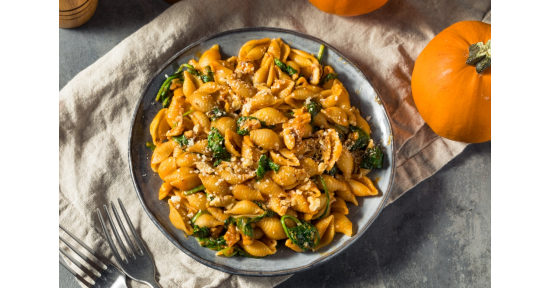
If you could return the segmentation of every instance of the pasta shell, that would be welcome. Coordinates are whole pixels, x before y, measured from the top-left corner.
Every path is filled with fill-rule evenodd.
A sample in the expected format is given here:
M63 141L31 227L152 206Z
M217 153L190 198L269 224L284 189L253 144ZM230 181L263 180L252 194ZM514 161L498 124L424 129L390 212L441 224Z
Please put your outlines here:
M342 152L339 158L336 162L336 164L339 169L343 174L346 179L350 178L354 168L354 159L351 153L346 149L348 148L342 148Z
M350 179L348 179L347 182L349 185L353 194L357 196L362 196L360 197L374 195L367 186L357 181Z
M172 173L166 176L165 175L164 181L169 182L173 182L186 176L193 173L194 171L194 169L187 167L182 167L178 169L177 169Z
M322 114L326 117L328 121L335 123L342 126L348 126L348 117L344 110L338 107L330 107L328 108L320 110Z
M224 223L220 221L219 221L213 216L209 214L202 214L195 220L194 224L197 226L202 227L212 228L217 226L224 225Z
M197 153L189 152L184 152L184 153L176 158L176 162L177 166L182 167L192 167L196 166L196 162L202 161L203 160L203 156Z
M225 136L225 146L228 152L238 157L241 157L242 155L240 152L242 148L242 136L231 130L227 130Z
M206 146L208 146L208 142L207 139L205 139L197 142L192 146L191 146L188 148L187 149L188 152L192 152L199 153L205 155L211 156L212 155L212 151Z
M253 171L246 173L236 173L221 169L218 169L218 174L229 183L234 185L235 184L239 184L244 182L255 177L255 171Z
M356 119L357 126L363 130L369 135L370 135L371 131L370 127L366 120L360 115L360 112L357 108L354 112Z
M203 174L199 175L199 177L202 182L202 184L206 189L214 194L219 195L227 195L231 194L230 186L228 182L223 179L223 178L216 175L202 175Z
M224 212L225 214L234 215L260 215L264 213L265 211L261 209L258 205L251 201L247 200L243 200L238 202L230 209Z
M230 130L231 131L236 133L237 129L236 121L232 118L228 117L223 117L219 119L218 120L211 123L211 127L216 128L224 137L226 136L226 132Z
M241 247L247 252L253 256L258 257L263 257L274 254L277 251L271 249L261 241L254 241L253 244L249 245L240 244Z
M170 209L169 219L173 226L180 230L184 231L186 234L191 235L193 234L193 230L190 226L189 222L190 222L189 218L184 214L180 213L171 200L168 200L169 205Z
M283 148L282 143L278 135L273 131L269 129L259 129L257 130L250 131L250 138L254 144L264 149L271 150L278 150L281 148Z
M213 207L209 207L208 209L207 207L207 211L211 213L211 215L217 219L217 220L222 222L229 218L231 216L224 214L222 209Z
M307 175L312 178L314 176L322 174L324 170L320 170L319 167L319 163L309 158L305 158L300 161L301 167L302 168L306 171Z
M284 230L281 222L280 219L272 217L266 217L261 220L262 221L257 222L257 226L261 228L267 237L274 240L280 240L288 238Z
M281 186L287 186L295 184L298 180L304 180L307 176L307 172L303 169L299 169L289 166L281 166L278 172L274 174L273 174L272 178L275 183Z
M190 174L183 177L172 182L170 182L171 185L183 191L187 191L192 189L202 184L200 179L197 174Z
M254 227L254 236L254 240L258 240L262 238L265 235L262 229L258 227Z
M348 215L349 211L347 205L343 199L339 197L335 197L335 199L336 201L330 204L331 206L331 212L334 213L340 213L344 215Z
M176 145L178 145L175 141L171 140L170 141L162 143L155 148L153 154L151 158L151 164L159 164L171 155Z
M291 249L296 252L303 252L303 251L299 246L295 244L289 239L287 239L285 243L285 246L289 247Z
M153 140L154 145L158 146L161 142L167 138L165 137L161 138L160 134L158 133L158 129L161 123L164 119L166 114L167 108L163 108L157 113L150 126L150 133Z
M216 44L217 45L213 45L210 49L203 53L199 60L199 67L203 69L207 66L211 66L212 62L220 60L221 58L219 51L219 46Z
M206 93L196 91L196 92L191 95L191 96L187 98L187 102L189 102L192 106L194 110L203 112L204 113L211 111L216 106L212 96Z
M165 177L171 174L177 170L176 158L172 157L168 157L168 158L162 161L158 169L158 173L160 178L164 181Z
M234 186L233 191L232 191L235 198L235 199L239 200L260 201L264 201L264 199L260 192L254 189L253 189L246 185L241 184L237 184L239 185Z
M363 174L356 174L358 175L353 175L352 178L357 181L362 183L363 184L369 189L371 194L368 195L378 195L379 193L377 189L374 185L372 181L367 177L362 175Z
M331 217L332 219L324 231L319 242L316 247L311 250L316 251L317 251L321 248L331 243L335 235L335 226L334 222L333 215L328 216L330 217L325 218L321 221L325 220ZM320 222L316 224L318 225Z
M342 233L350 237L351 237L353 233L352 228L352 222L344 215L340 213L333 213L334 218L335 232Z
M271 158L272 158L274 163L279 165L294 166L298 166L300 165L300 161L298 159L291 150L290 150L286 148L283 148L278 151L271 150L270 153Z
M287 197L271 197L267 199L268 206L269 206L271 210L275 212L281 216L285 215L291 208L289 208L290 202L291 201L284 199ZM295 216L293 214L292 216L297 217L297 213L295 213ZM292 226L287 226L290 227Z
M282 123L288 121L288 118L284 116L284 114L276 109L274 108L268 107L259 110L251 115L252 116L257 118L261 121L263 121L268 125L274 125Z
M188 207L189 207L196 211L206 211L207 209L207 198L205 193L203 192L198 192L184 197L187 199L188 203Z
M254 188L260 191L262 194L267 195L270 197L276 197L287 196L287 193L279 186L273 181L269 179L264 178L254 183Z
M211 123L208 117L201 111L195 111L189 115L192 121L195 126L198 125L199 129L196 129L200 131L195 131L195 133L202 131L206 133L210 132Z
M189 71L184 71L184 78L188 81L184 81L183 86L183 92L185 96L186 97L190 97L196 91L196 87L191 79L193 78L193 75L188 72Z
M165 182L161 185L161 186L159 190L159 200L161 200L165 198L169 193L172 189L172 187L169 183Z

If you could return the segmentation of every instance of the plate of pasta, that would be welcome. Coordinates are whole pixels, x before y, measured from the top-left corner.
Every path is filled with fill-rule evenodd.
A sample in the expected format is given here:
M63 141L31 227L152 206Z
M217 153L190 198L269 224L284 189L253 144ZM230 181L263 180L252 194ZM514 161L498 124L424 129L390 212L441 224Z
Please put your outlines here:
M276 28L247 28L228 31L206 38L188 46L172 57L147 85L135 110L130 131L129 148L129 165L135 189L145 211L158 228L175 246L200 263L225 272L242 275L271 276L295 273L324 263L346 248L363 234L381 211L390 193L395 170L391 124L384 106L375 89L362 71L351 61L327 43L308 35Z

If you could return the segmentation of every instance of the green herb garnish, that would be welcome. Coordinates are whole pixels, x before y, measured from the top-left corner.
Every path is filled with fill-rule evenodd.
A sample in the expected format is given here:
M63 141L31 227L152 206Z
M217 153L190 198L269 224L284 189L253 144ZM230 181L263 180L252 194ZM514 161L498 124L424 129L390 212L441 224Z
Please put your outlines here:
M198 72L194 67L195 66L193 66L189 64L184 64L181 66L187 68L187 71L191 74L196 76L200 76L199 70Z
M321 63L323 56L325 48L326 47L322 44L321 43L318 54L317 59L319 62L320 63Z
M204 227L194 226L193 230L193 234L191 234L195 237L199 237L201 238L206 237L210 235L210 229L206 227Z
M147 142L146 145L147 149L148 148L152 151L154 151L156 147L157 146L153 144L155 143L149 142Z
M289 65L287 65L280 61L279 59L275 58L274 61L277 66L284 72L291 76L296 73L297 73L297 70L296 70Z
M221 110L217 107L215 107L210 111L205 114L213 121L215 121L218 119L227 115L227 114L225 111Z
M357 132L358 134L358 138L348 151L351 151L358 150L363 148L367 146L370 140L370 138L368 134L362 129L356 126L350 125L349 124L349 129L353 132Z
M219 132L216 128L212 128L209 133L207 138L208 142L207 147L213 152L213 156L216 160L214 166L219 165L223 161L230 161L232 155L225 149L224 142L224 137Z
M183 134L179 136L172 136L172 139L181 146L188 145L188 140Z
M217 251L219 251L227 248L226 240L222 237L221 236L215 239L212 237L205 238L201 237L197 237L196 239L201 246L204 247Z
M267 171L272 170L278 172L281 166L271 161L267 158L265 154L263 154L260 158L258 162L258 167L256 171L256 180L261 180L264 176Z
M362 160L359 167L361 168L368 169L378 168L378 169L382 168L383 164L383 159L384 155L379 146L377 146L373 148L374 149L370 148L366 149L366 150L362 157Z
M308 102L305 106L307 109L307 110L311 115L311 119L310 123L313 123L314 121L314 117L318 114L319 114L322 108L321 105L313 101Z
M205 66L206 74L200 76L203 82L205 83L209 82L213 82L214 80L214 75L212 71L210 66Z
M188 115L189 115L194 112L194 110L190 110L182 114L182 117L184 117Z
M200 185L200 186L194 188L188 191L185 191L184 193L185 195L189 195L205 190L205 186L204 185Z
M262 128L273 128L276 126L272 125L270 126L265 123L267 122L262 121L255 117L249 116L241 116L237 121L237 134L242 135L242 136L249 135L250 131L249 130L242 127L246 122L246 121L255 120L259 121L260 123Z
M286 234L291 241L298 246L304 251L309 250L317 246L320 239L319 233L315 226L305 221L302 222L292 216L288 215L281 216L281 222L284 230ZM284 219L289 218L296 222L297 226L290 228L286 227Z
M333 79L338 79L338 74L336 73L330 73L324 77L321 82L320 85L322 85L329 81Z

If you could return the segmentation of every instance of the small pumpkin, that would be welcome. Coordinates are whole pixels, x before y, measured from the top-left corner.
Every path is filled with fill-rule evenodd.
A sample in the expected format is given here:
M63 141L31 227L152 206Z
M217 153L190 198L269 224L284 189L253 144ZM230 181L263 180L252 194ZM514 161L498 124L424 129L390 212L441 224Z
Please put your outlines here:
M322 11L327 13L334 14L340 16L355 16L364 14L369 13L379 8L385 4L389 0L309 0L309 2Z
M463 21L454 24L444 30L432 39L420 54L416 61L412 75L411 85L414 102L420 114L433 131L444 138L469 143L478 143L491 140L491 25L477 21Z

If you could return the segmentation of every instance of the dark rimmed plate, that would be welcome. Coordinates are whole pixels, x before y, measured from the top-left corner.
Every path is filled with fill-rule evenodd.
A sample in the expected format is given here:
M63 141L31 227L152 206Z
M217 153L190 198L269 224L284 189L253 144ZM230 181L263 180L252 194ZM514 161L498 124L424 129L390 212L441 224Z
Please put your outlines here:
M137 195L146 213L165 236L177 247L192 258L209 267L233 274L257 276L275 276L295 273L318 266L326 262L345 249L363 234L382 210L390 194L395 170L391 124L384 106L375 89L362 71L352 62L330 45L312 36L284 29L259 27L231 30L203 39L186 47L175 55L155 74L146 87L135 109L130 132L128 157L131 175ZM215 44L219 44L222 59L238 54L241 47L246 41L264 38L280 38L291 47L316 54L321 43L328 49L323 58L323 64L332 66L350 94L352 105L359 108L363 117L372 117L369 121L372 129L372 136L376 143L381 143L385 156L383 169L373 170L369 176L375 180L381 195L376 197L358 197L359 207L349 204L349 218L353 224L353 236L349 237L338 233L331 244L317 252L295 253L283 245L275 254L263 259L236 257L229 258L216 256L214 251L201 247L193 237L186 238L183 232L173 227L169 219L169 208L166 201L158 201L158 193L162 180L150 169L150 158L152 153L144 144L152 139L149 133L149 125L161 107L160 103L154 101L155 96L166 75L172 75L181 64L188 62L191 58L195 58Z

